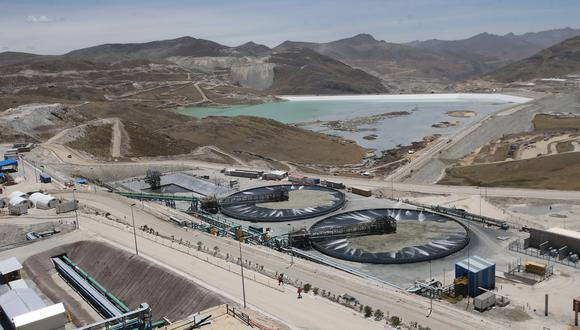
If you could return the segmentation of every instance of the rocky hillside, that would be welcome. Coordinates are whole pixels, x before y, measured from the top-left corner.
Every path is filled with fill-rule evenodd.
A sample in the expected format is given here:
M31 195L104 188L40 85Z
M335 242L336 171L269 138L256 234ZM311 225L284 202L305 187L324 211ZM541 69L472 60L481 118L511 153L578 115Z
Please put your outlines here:
M380 81L371 75L321 54L280 50L275 52L266 46L250 42L232 48L212 41L187 37L174 39L144 43L106 44L73 51L61 56L46 56L16 53L0 53L0 87L0 92L12 92L61 97L76 100L99 100L138 92L139 88L155 87L151 82L192 80L215 86L228 86L241 94L239 86L268 93L303 94L376 93L387 91Z
M544 78L555 77L568 74L580 73L580 36L565 40L565 41L541 51L535 55L509 65L498 70L487 76L488 79L504 82L524 81L537 78Z
M505 35L498 35L487 33L482 33L466 39L458 40L444 40L434 39L423 41L414 41L408 44L414 47L431 50L452 55L457 55L461 54L468 57L479 55L499 63L507 63L519 60L533 55L543 49L559 43L569 38L580 35L580 29L565 28L544 31L527 33L520 35L509 33Z
M489 71L491 67L487 65L484 57L475 55L469 56L458 56L416 47L377 40L369 34L360 34L353 37L326 43L295 42L287 41L276 47L276 51L291 48L305 48L313 50L318 53L343 62L353 67L359 68L385 80L426 79L435 79L445 82L449 82L464 79Z
M278 94L356 94L383 93L388 92L379 79L361 70L353 68L339 61L320 54L308 48L296 47L284 47L272 53L268 61L274 64L274 80L270 90Z

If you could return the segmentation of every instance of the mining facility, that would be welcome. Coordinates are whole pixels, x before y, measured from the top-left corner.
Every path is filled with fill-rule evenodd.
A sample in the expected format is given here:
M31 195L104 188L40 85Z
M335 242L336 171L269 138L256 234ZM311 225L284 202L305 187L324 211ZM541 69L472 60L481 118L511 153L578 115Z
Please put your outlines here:
M95 184L83 178L62 182L31 164L8 162L5 172L18 179L21 169L27 168L29 175L16 181L1 201L2 211L7 220L2 226L15 233L0 250L0 321L3 329L200 329L287 328L284 323L264 311L273 308L267 297L300 308L310 308L303 301L285 300L298 288L310 291L311 281L316 287L316 295L349 310L364 311L360 300L369 299L364 292L380 290L381 296L429 303L429 315L434 312L433 302L456 305L460 309L493 315L514 312L522 307L510 291L511 282L532 285L546 283L555 276L554 263L576 268L578 249L577 233L562 229L540 230L535 229L515 230L506 222L452 207L434 206L380 196L370 188L280 171L224 170L203 169L167 172L148 170L145 175ZM364 318L352 318L352 329L380 326ZM527 260L505 256L506 251L531 258ZM344 282L359 288L342 289ZM246 299L261 308L249 308ZM242 291L242 300L231 293ZM504 272L498 270L499 263L507 268ZM325 322L340 322L338 316ZM340 283L338 288L327 283Z

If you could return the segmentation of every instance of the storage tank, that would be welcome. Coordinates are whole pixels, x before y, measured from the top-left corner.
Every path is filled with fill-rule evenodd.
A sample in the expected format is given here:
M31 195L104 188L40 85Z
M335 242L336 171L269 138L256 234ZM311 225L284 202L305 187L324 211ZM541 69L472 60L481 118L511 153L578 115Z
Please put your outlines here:
M52 196L43 194L41 193L34 193L30 196L29 200L33 202L36 208L41 209L50 209L55 208L58 204L58 200Z

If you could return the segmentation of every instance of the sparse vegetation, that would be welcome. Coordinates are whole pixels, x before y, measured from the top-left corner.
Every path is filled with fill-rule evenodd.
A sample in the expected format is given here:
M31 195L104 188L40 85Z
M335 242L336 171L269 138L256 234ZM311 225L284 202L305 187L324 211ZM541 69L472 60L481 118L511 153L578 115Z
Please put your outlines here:
M384 316L384 314L380 309L376 309L378 310L375 310L374 315L373 313L374 318L376 321L380 321Z
M312 286L310 283L306 283L305 285L304 283L303 289L305 293L307 293L311 290Z
M373 317L373 311L372 307L371 307L367 305L367 306L364 307L364 316L367 318L371 317L372 315Z
M112 124L104 124L106 125L90 126L86 127L84 136L79 138L74 141L67 143L69 147L86 152L100 158L105 158L110 157L110 153L112 133Z

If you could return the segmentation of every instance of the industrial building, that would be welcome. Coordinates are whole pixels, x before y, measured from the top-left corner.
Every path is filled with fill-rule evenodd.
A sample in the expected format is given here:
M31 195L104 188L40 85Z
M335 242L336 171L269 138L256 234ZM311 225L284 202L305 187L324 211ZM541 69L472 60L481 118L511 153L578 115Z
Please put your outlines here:
M261 177L264 173L263 171L239 170L241 169L224 169L224 174L228 176L232 176L250 178L254 178L256 179Z
M472 256L455 264L455 292L467 296L474 297L478 296L486 290L493 290L495 287L495 272L496 264L478 256Z
M20 279L20 273L22 266L20 262L15 258L14 257L0 261L0 284L7 284L12 281Z
M287 177L288 176L288 172L284 171L271 171L267 173L265 173L262 175L262 179L267 180L281 180Z
M524 239L524 248L535 248L539 250L541 254L547 254L560 260L567 258L573 262L577 262L580 254L580 232L555 227L547 230L536 229L532 228L529 229L530 237Z
M18 161L14 158L10 158L2 161L0 161L0 172L14 172L18 171Z

